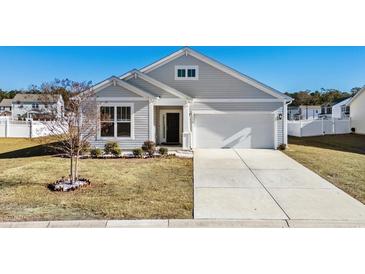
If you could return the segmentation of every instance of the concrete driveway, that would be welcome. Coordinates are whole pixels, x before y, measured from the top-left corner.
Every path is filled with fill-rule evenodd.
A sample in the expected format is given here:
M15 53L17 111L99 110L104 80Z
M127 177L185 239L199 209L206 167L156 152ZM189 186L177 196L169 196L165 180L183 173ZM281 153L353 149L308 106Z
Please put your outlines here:
M279 151L262 149L199 149L194 152L194 219L232 219L255 220L284 220L294 226L326 221L347 221L352 222L365 221L365 205L343 192L327 181L289 157Z

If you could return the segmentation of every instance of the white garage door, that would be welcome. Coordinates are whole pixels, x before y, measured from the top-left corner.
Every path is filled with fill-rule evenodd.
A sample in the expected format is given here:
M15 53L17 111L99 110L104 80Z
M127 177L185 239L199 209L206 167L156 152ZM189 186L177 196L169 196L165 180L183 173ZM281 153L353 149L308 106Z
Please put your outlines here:
M193 136L196 148L274 148L274 118L273 114L195 114L193 129Z

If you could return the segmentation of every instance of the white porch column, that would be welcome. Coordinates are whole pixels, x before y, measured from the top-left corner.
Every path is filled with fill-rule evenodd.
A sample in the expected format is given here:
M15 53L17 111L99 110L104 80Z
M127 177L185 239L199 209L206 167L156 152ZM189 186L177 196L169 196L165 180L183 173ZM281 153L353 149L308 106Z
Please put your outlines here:
M283 113L282 117L283 125L283 135L284 141L283 139L284 144L288 145L288 133L287 116L287 105L285 101L283 104Z
M155 142L156 142L155 130L154 111L154 100L150 100L149 103L149 124L149 140Z
M186 102L183 107L183 149L190 149L191 147L191 137L190 118L190 102Z

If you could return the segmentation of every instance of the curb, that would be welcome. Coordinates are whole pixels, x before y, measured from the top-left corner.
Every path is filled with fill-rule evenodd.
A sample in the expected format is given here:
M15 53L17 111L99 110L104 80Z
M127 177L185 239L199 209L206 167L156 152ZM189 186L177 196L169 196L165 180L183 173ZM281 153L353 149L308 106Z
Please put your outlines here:
M229 220L207 219L154 219L152 220L81 220L59 221L16 222L0 222L0 228L365 228L365 220L310 220Z

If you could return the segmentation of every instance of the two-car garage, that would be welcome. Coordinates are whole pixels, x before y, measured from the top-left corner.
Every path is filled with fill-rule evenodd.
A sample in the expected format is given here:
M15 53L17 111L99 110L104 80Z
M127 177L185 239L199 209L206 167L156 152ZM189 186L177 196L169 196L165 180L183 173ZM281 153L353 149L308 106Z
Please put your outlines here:
M193 114L193 130L192 135L193 147L198 148L275 148L276 122L274 113L230 113L229 112L216 114L212 113L206 114Z

